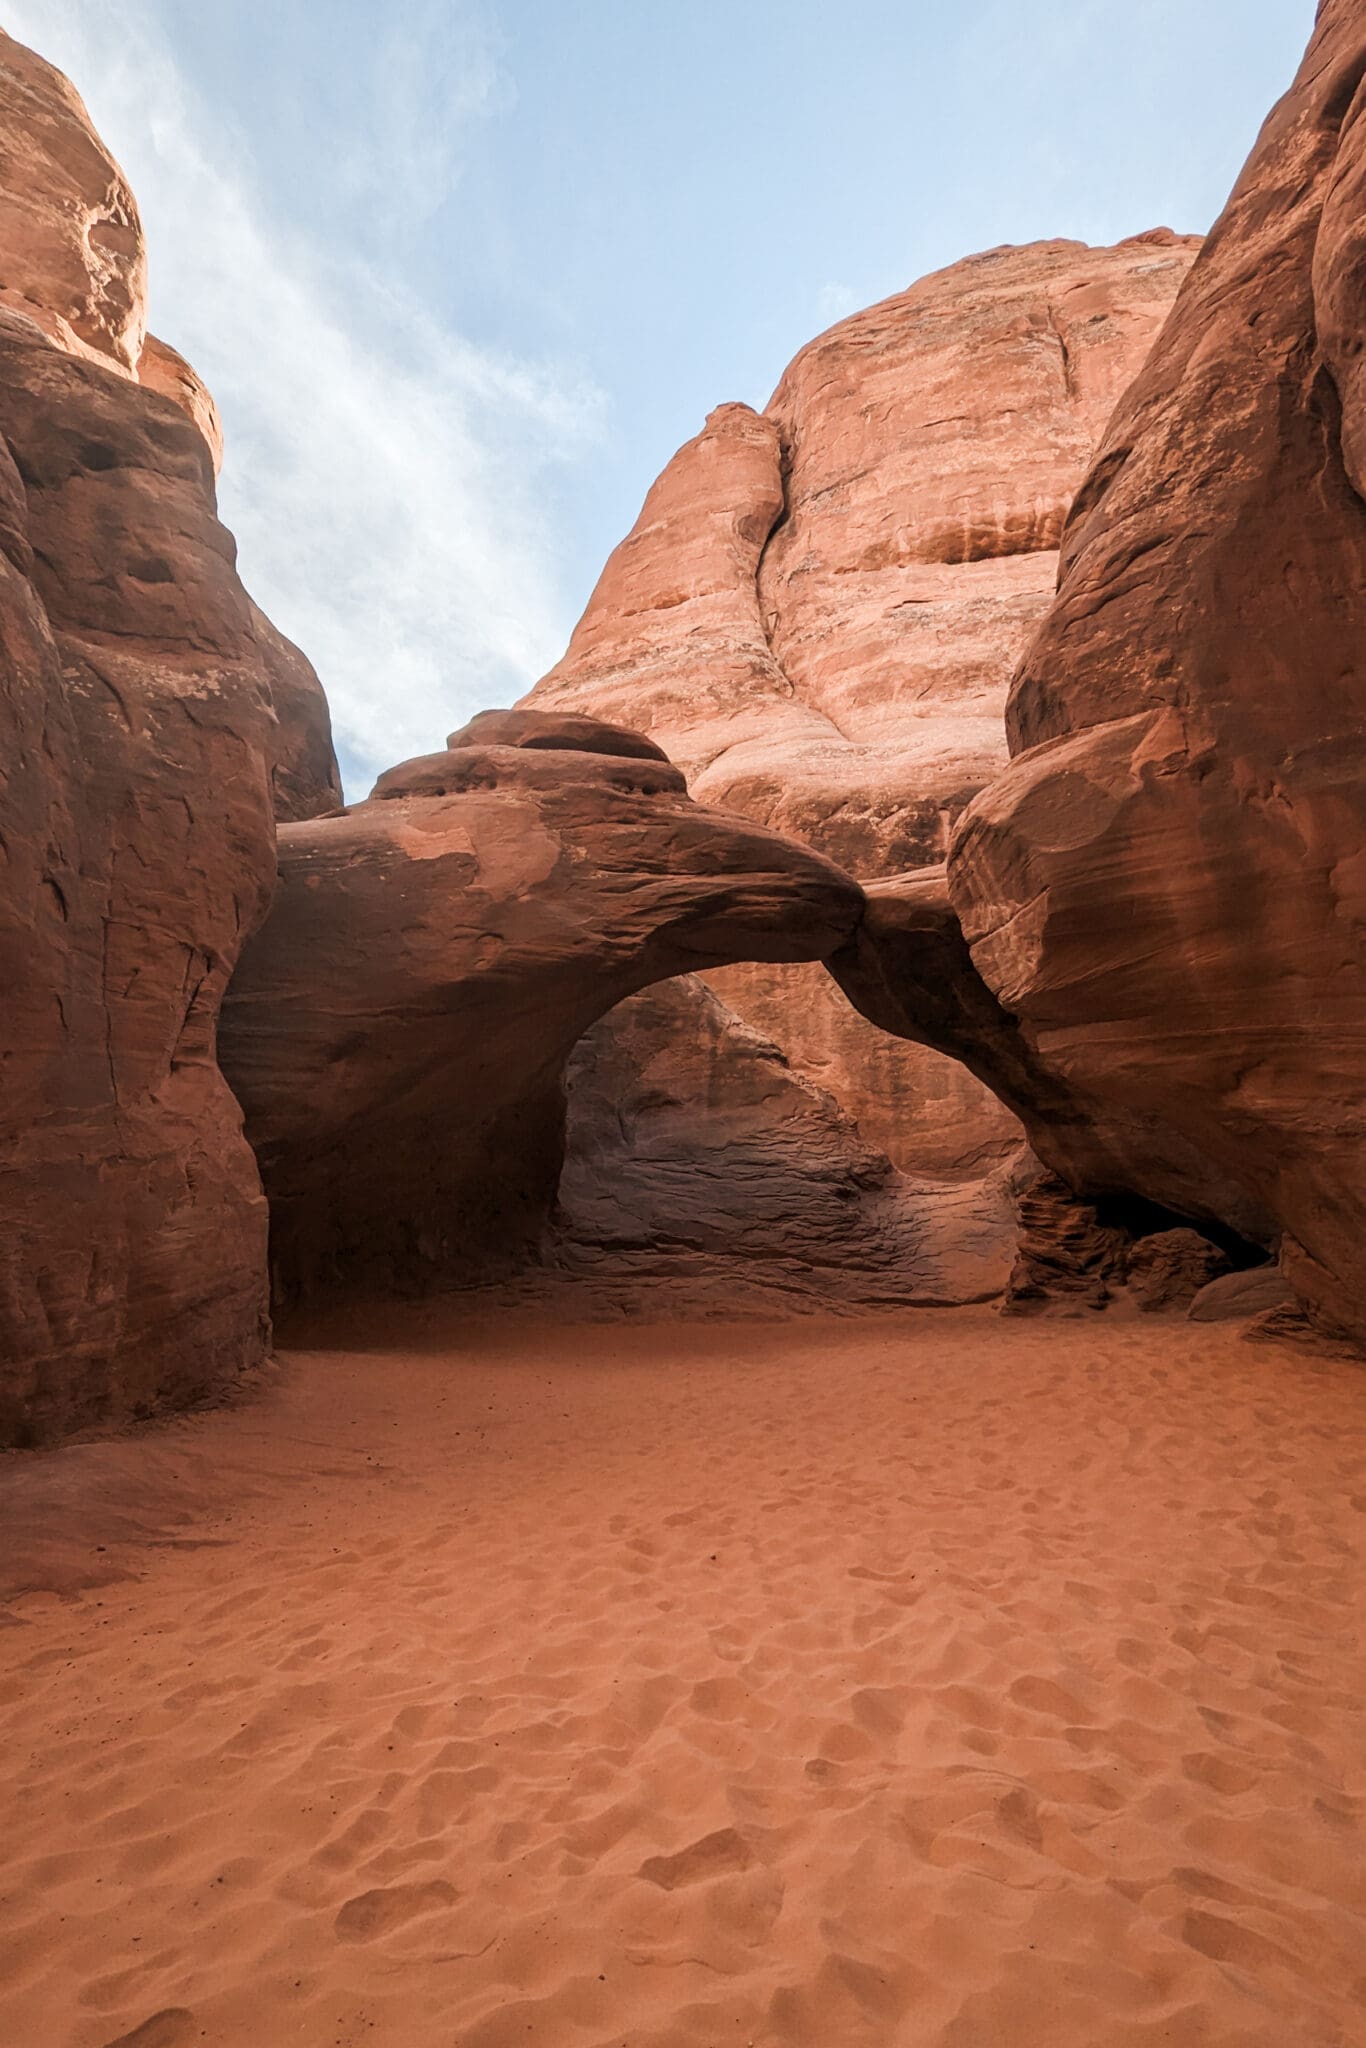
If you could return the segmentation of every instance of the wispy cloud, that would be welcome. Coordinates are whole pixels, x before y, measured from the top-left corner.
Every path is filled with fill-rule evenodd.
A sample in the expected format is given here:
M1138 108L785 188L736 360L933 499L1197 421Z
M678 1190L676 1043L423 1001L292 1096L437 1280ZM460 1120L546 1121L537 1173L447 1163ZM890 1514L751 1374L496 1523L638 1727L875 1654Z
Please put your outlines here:
M256 599L313 660L325 683L353 789L376 768L440 744L445 731L480 706L509 701L559 656L569 627L557 581L554 533L543 509L547 477L601 431L601 395L573 372L504 357L471 344L405 288L347 252L344 212L327 247L289 218L288 195L262 196L240 136L227 132L186 75L148 0L19 0L5 9L6 26L70 74L137 192L151 251L151 328L187 354L214 391L224 417L227 447L220 494L223 516L238 536L243 576ZM451 170L450 144L417 139L437 132L421 115L430 79L411 41L415 18L434 34L458 22L459 8L417 7L397 35L373 116L394 139L394 165L415 190L435 190ZM440 50L446 81L465 55L455 117L483 115L510 90L484 46L456 37ZM387 155L383 131L372 131L350 177L362 187Z
M827 282L820 287L817 296L817 304L820 315L827 323L835 323L860 308L859 296L850 285L836 282Z
M399 27L383 35L367 84L366 103L350 132L348 151L336 170L342 190L365 199L401 230L437 210L458 177L464 140L476 122L510 111L516 104L516 85L500 62L497 43L487 20L464 13L449 0L406 0Z

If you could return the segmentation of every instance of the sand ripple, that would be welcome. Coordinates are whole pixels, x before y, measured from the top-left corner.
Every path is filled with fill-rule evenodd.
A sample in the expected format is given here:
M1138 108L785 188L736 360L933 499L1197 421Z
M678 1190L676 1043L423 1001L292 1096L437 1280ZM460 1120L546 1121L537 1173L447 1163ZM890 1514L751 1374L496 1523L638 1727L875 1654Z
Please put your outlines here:
M1366 2039L1366 1742L1363 1738L1366 1372L1184 1323L1011 1326L968 1312L766 1326L358 1332L356 1351L300 1354L258 1406L3 1466L0 1577L14 1589L0 1629L0 1790L6 1822L0 1909L0 2040L19 2048L721 2048L1359 2048Z

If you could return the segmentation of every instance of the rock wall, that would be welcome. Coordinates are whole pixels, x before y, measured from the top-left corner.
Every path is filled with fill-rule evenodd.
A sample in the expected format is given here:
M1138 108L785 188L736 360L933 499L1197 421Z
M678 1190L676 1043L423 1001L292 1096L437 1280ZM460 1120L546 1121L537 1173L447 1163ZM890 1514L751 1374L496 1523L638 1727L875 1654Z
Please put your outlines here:
M1116 399L1142 362L1193 256L1197 243L1160 231L1108 250L1059 241L973 257L836 326L797 355L764 413L723 405L655 483L634 529L610 559L565 656L527 701L613 716L650 732L683 767L698 798L738 810L816 846L864 878L942 861L955 817L1006 760L1003 709L1011 668L1054 593L1058 540L1069 503ZM956 1063L870 1030L818 971L739 967L710 978L721 996L855 1116L865 1137L911 1175L943 1182L990 1175L1019 1144L1018 1126L987 1089Z
M324 703L313 672L258 614L235 577L233 541L215 519L213 461L205 420L136 378L146 359L143 250L133 198L67 81L31 53L0 35L0 962L0 1442L30 1441L216 1391L262 1356L266 1339L265 1206L239 1113L215 1061L217 1010L243 938L264 913L274 879L272 806L324 808L339 800Z
M1012 685L1008 723L1013 762L967 809L948 853L947 890L972 956L958 971L964 1007L997 1014L975 1041L977 1067L1018 1104L1042 1156L1077 1189L1131 1189L1179 1213L1279 1248L1291 1284L1321 1318L1360 1337L1366 1332L1366 524L1361 336L1366 330L1366 268L1360 202L1366 183L1366 21L1351 0L1324 0L1302 72L1272 115L1147 364L1115 414L1065 530L1059 592ZM915 948L888 905L841 969L865 1004L888 999L918 1031L924 1025Z

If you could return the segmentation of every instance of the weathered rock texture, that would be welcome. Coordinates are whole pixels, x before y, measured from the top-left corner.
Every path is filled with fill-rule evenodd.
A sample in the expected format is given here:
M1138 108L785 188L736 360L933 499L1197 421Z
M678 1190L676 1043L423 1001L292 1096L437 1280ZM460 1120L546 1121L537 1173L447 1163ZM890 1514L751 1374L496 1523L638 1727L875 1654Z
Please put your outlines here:
M1130 1241L1126 1230L1101 1217L1094 1206L1079 1201L1068 1185L1039 1165L1032 1152L1024 1151L1014 1185L1018 1219L1018 1249L1002 1309L1010 1315L1028 1315L1043 1312L1069 1314L1096 1312L1107 1308L1122 1290Z
M193 419L209 446L216 472L222 460L222 430L214 400L195 371L175 349L146 332L147 259L137 205L122 170L95 131L73 85L42 58L0 31L0 305L31 321L68 353L114 370L171 399Z
M112 366L134 378L146 331L146 256L136 203L120 168L91 127L86 110L72 85L40 57L0 31L0 303L32 320L67 352Z
M202 427L132 375L143 352L142 247L130 194L66 81L26 50L0 37L0 635L0 987L0 1441L24 1441L216 1389L262 1355L266 1331L265 1206L237 1108L215 1063L217 1007L243 937L264 912L273 879L272 782L290 805L334 803L337 791L321 693L311 671L254 609L234 574L232 540L214 518L213 465Z
M679 773L636 736L597 723L591 734L526 715L477 725L451 749L387 772L369 800L340 815L280 829L280 887L269 919L245 949L223 1013L222 1054L271 1198L273 1268L281 1298L306 1298L323 1287L398 1288L477 1280L542 1250L564 1161L564 1067L577 1041L606 1010L654 981L740 958L821 959L853 931L862 893L833 863L758 826L695 806Z
M1230 1271L1232 1261L1225 1251L1188 1226L1166 1227L1160 1209L1143 1215L1141 1205L1122 1197L1095 1205L1084 1201L1025 1150L1012 1177L1019 1222L1018 1252L1003 1306L1005 1314L1083 1314L1104 1310L1121 1301L1140 1313L1186 1310L1209 1281Z
M957 265L836 326L797 355L764 414L723 405L654 484L634 530L612 556L565 656L528 701L621 719L645 729L685 768L698 799L731 807L816 846L864 878L942 861L954 818L1006 759L1002 706L1012 668L1055 589L1058 540L1069 503L1115 401L1142 361L1198 245L1162 231L1107 250L1064 241L990 252ZM819 972L740 967L712 978L715 989L856 1116L865 1137L913 1175L972 1179L996 1170L1019 1143L1013 1119L960 1065L867 1029Z
M215 401L196 371L178 352L150 333L145 339L137 363L137 379L144 387L156 391L176 404L194 421L209 448L216 474L221 468L223 456L223 431Z
M959 1001L981 1023L975 1066L1022 1109L1039 1153L1079 1190L1133 1189L1175 1212L1275 1245L1300 1297L1331 1323L1366 1336L1366 522L1360 341L1366 322L1360 199L1366 175L1366 20L1348 0L1324 0L1304 69L1272 116L1147 365L1117 411L1066 529L1059 597L1022 663L1009 700L1010 768L969 807L949 850L948 891L972 954L959 977ZM914 950L883 911L895 962L869 929L841 971L852 994L869 1001L878 978L921 1036Z
M985 1300L1000 1292L1015 1220L1007 1177L930 1187L912 1181L866 1141L832 1095L795 1070L779 1048L742 1022L695 977L656 986L618 1006L580 1041L569 1061L567 1162L560 1186L554 1266L576 1281L575 1314L613 1308L644 1314L775 1313L816 1306L828 1312Z
M1126 1269L1129 1297L1145 1314L1174 1309L1188 1310L1205 1287L1232 1270L1228 1256L1193 1229L1180 1227L1148 1235L1132 1247L1127 1256Z

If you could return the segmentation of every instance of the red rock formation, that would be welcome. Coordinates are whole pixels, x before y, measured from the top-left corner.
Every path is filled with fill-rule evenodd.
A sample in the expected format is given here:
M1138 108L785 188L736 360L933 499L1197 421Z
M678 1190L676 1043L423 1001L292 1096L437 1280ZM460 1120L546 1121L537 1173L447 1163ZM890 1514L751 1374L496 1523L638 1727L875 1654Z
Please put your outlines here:
M1126 1260L1126 1278L1130 1299L1145 1313L1190 1308L1204 1289L1218 1278L1230 1274L1230 1262L1227 1255L1196 1231L1180 1227L1147 1235L1129 1249ZM1263 1266L1251 1270L1263 1273Z
M854 1312L989 1299L1000 1291L1015 1219L1006 1178L924 1190L896 1171L886 1155L869 1146L833 1096L795 1071L779 1048L742 1023L696 978L655 986L615 1008L578 1043L570 1059L566 1166L561 1182L553 1270L573 1276L575 1293L556 1292L552 1272L544 1290L561 1313L776 1314L795 1309Z
M22 317L63 349L166 398L194 423L210 454L215 475L221 465L224 440L216 406L202 380L178 352L146 331L146 259L137 207L123 172L90 124L85 108L70 82L41 58L0 31L0 306L14 315L5 332L17 338ZM341 802L327 706L316 676L306 658L253 607L252 632L274 713L273 775L277 816L298 819Z
M221 469L223 457L223 431L215 401L200 377L178 352L154 336L147 335L137 362L137 379L144 387L156 391L176 404L194 421L210 450L215 474Z
M32 320L67 352L112 365L133 378L146 332L146 258L136 204L122 171L93 129L83 104L71 84L40 57L0 31L0 304Z
M265 911L272 869L267 708L247 603L232 573L230 544L213 518L209 458L197 433L164 403L53 346L30 323L0 314L0 417L9 459L3 835L6 849L4 1169L0 1169L0 1439L38 1435L206 1391L263 1354L265 1208L236 1107L213 1061L216 1009L244 930Z
M447 749L458 752L472 747L511 746L546 751L566 751L668 762L668 756L660 747L635 730L580 715L517 710L485 710L447 738Z
M955 835L947 875L980 990L1010 1021L1011 1078L1041 1154L1078 1189L1132 1188L1175 1211L1276 1244L1299 1295L1333 1324L1366 1335L1366 509L1362 496L1360 335L1366 327L1366 268L1357 199L1366 178L1366 21L1349 0L1325 0L1300 77L1274 112L1147 365L1116 413L1066 530L1059 596L1019 670L1009 702L1012 766L974 802ZM888 970L909 1015L921 1002Z
M528 701L540 713L556 708L608 718L650 733L691 778L738 737L757 738L775 727L792 741L825 736L828 723L796 700L771 655L759 609L756 582L761 554L783 509L780 445L776 425L744 405L729 404L711 413L701 434L677 454L652 487L634 528L609 559L562 662L539 683Z
M518 745L465 745L388 772L369 801L336 816L280 829L280 888L268 922L245 949L223 1013L222 1062L242 1106L272 1206L272 1259L280 1293L288 1298L336 1285L379 1289L476 1279L537 1249L554 1205L563 1152L565 1064L578 1038L613 1005L654 981L738 958L820 959L853 930L862 895L833 864L761 828L693 805L678 771L643 748L638 736L601 734L613 753L592 753L552 715L538 735L523 714Z
M330 712L315 670L301 650L286 638L250 599L251 661L258 671L272 719L267 739L274 816L280 824L327 814L343 802L340 777L332 742Z
M218 1003L245 933L264 911L273 878L272 778L287 806L335 802L335 773L317 678L256 612L234 575L232 539L215 520L212 464L201 426L132 377L143 350L141 245L131 196L64 79L7 38L0 38L5 163L0 208L0 600L5 659L0 681L0 981L5 991L0 1054L0 1441L31 1440L215 1390L261 1356L266 1333L265 1206L239 1114L214 1059Z
M1019 1316L1045 1312L1067 1315L1086 1314L1107 1308L1123 1287L1129 1239L1124 1229L1101 1218L1094 1206L1079 1201L1069 1186L1043 1168L1028 1150L1022 1156L1014 1187L1018 1218L1018 1250L1003 1303L1003 1313Z
M956 264L834 328L798 354L768 406L784 451L784 515L762 557L758 596L775 657L794 692L828 721L824 747L784 780L782 756L735 743L703 781L712 796L722 775L732 799L744 793L782 808L782 821L860 872L883 874L942 857L946 819L1003 763L1002 696L1024 635L1052 597L1059 535L1073 493L1116 400L1143 360L1198 244L1160 231L1108 250L1061 242L992 251Z
M1226 1273L1208 1282L1194 1297L1187 1309L1188 1318L1197 1322L1248 1321L1253 1317L1295 1308L1294 1300L1277 1265L1269 1263L1257 1267Z
M942 861L954 817L1006 759L1002 710L1011 668L1054 592L1057 541L1068 504L1117 396L1140 365L1197 245L1161 232L1107 250L1054 242L973 257L838 325L798 354L765 413L722 406L654 484L633 532L612 555L564 659L529 700L620 719L649 731L686 770L695 793L801 838L866 877ZM1018 1130L989 1092L954 1063L867 1030L818 972L739 968L713 978L720 994L856 1115L866 1136L912 1173L971 1177L998 1166L1018 1144Z
M0 31L0 305L32 321L67 353L94 361L167 396L196 422L212 453L215 471L222 465L222 430L214 400L196 373L178 352L146 331L146 255L137 205L123 172L93 128L81 99L70 82L43 59Z

